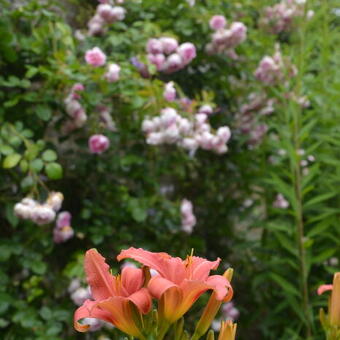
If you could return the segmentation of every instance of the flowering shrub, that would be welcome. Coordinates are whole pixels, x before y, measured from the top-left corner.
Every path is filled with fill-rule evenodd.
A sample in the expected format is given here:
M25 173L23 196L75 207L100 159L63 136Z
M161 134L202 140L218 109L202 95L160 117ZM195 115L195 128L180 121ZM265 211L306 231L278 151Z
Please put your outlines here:
M339 105L339 13L337 1L226 1L146 0L140 1L0 0L2 12L0 20L0 226L0 334L9 339L55 340L85 338L75 332L70 322L75 305L82 306L86 300L103 302L106 298L88 289L82 268L84 250L96 247L110 260L127 247L142 247L153 253L162 250L184 257L189 248L205 258L224 258L220 266L225 269L232 265L238 270L233 282L236 292L233 305L221 303L221 309L208 324L200 320L200 311L215 303L204 295L185 313L189 304L179 300L177 326L184 312L187 331L193 335L196 328L207 331L211 323L221 329L220 338L234 336L235 328L226 319L237 319L239 339L323 339L324 334L317 316L318 307L327 305L325 299L315 294L316 288L338 270L339 262ZM89 339L125 339L118 328L89 317L83 307L84 325L90 325ZM161 284L149 288L155 306L165 293ZM175 284L154 266L150 283L165 277L169 286ZM133 292L110 294L127 304ZM146 280L137 280L136 291L144 288ZM140 306L136 315L153 316ZM179 291L186 290L183 280L175 283ZM113 264L111 277L116 277L119 265ZM123 266L134 266L126 261Z

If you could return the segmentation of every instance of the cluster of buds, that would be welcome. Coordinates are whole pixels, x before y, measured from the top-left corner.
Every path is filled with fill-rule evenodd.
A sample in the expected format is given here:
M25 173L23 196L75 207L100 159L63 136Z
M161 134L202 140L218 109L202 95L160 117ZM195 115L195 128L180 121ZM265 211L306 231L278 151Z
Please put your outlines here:
M74 231L72 227L71 226L71 221L72 217L70 213L66 211L63 211L58 214L53 232L53 239L55 243L61 243L65 242L74 236Z
M309 170L308 166L315 161L315 157L313 155L309 155L307 156L304 149L301 149L297 150L297 153L300 157L300 165L302 168L302 174L304 175L308 175L309 171Z
M192 43L188 42L183 43L179 45L177 40L173 38L169 37L162 37L158 39L149 39L147 43L146 50L148 54L147 57L150 63L156 66L157 70L163 72L168 73L172 73L177 71L183 68L189 64L196 56L196 48Z
M162 110L160 115L150 119L148 117L143 121L142 128L147 137L147 143L152 145L171 144L175 144L191 152L195 152L199 148L206 150L211 150L219 154L225 153L228 149L226 145L230 138L231 134L229 127L225 126L218 128L214 134L212 131L211 125L209 124L207 111L203 112L201 111L207 107L205 106L195 115L193 120L180 116L174 108L166 108Z
M246 39L247 35L247 28L243 23L239 22L234 22L228 25L225 17L221 15L216 15L211 18L210 23L210 27L215 31L212 36L212 41L206 45L206 50L208 54L219 54L223 53L227 55L232 58L236 59L237 56L234 49Z
M125 17L126 11L123 7L114 5L112 1L105 1L98 5L94 16L89 20L88 25L88 34L91 36L98 35L102 34L106 32L107 26L117 21L122 21Z
M289 207L289 203L281 193L277 194L274 202L273 203L273 207L280 209L287 209Z
M92 135L89 139L88 144L90 152L96 154L100 154L104 152L109 148L110 144L110 140L105 136L101 134L94 134L96 135Z
M59 192L51 192L45 202L41 204L37 201L31 198L27 197L20 202L15 205L14 209L15 215L22 219L30 220L39 225L42 225L50 223L55 219L57 210L60 210L63 200L63 195Z
M328 316L322 308L320 311L320 320L326 334L326 338L330 340L338 340L340 337L340 272L334 273L333 284L321 285L318 289L318 295L320 295L327 291L332 291L329 301L328 308Z
M267 124L258 124L258 119L262 116L271 115L274 111L275 99L269 99L266 95L262 94L255 93L251 93L248 97L246 104L241 105L241 106L235 120L237 126L242 134L249 136L247 143L251 148L261 143L262 140L268 129Z
M297 75L297 70L295 66L288 59L284 59L282 56L279 45L277 45L276 50L273 56L265 56L260 62L258 67L254 73L255 76L258 80L267 85L276 85L284 82L289 78L291 78Z
M281 2L271 7L266 7L262 16L260 20L260 26L261 26L271 33L276 34L283 32L287 32L291 31L294 26L295 19L301 17L305 17L305 10L306 0L282 0ZM306 18L309 19L315 14L312 10L308 10L306 14Z
M183 199L181 203L180 212L181 210L181 217L182 229L185 233L190 234L192 233L193 229L196 224L197 221L195 216L193 213L193 206L192 202L186 199Z
M66 122L64 126L65 132L69 132L75 129L80 128L85 124L87 120L87 116L85 111L79 100L81 99L80 93L85 89L82 83L76 83L71 89L69 94L64 101L65 107L67 113L71 119Z
M230 283L233 271L230 267L223 275L211 275L209 271L218 269L220 259L211 261L189 254L186 259L175 258L164 252L160 253L155 253L142 249L130 248L122 251L117 257L118 261L131 259L141 264L144 269L128 265L123 266L120 274L113 276L104 258L94 249L87 251L85 257L85 270L88 283L91 289L92 298L84 301L74 314L74 326L77 331L84 332L89 331L91 324L88 320L92 318L102 320L110 323L132 339L136 338L142 340L171 338L168 336L175 334L177 339L189 339L196 340L200 339L208 332L206 340L214 340L214 330L208 331L223 302L231 301L233 294L233 290ZM194 330L191 337L185 329L183 315L187 313L200 296L208 290L212 291L211 295ZM235 340L236 325L230 321L222 322L219 336L220 340ZM157 305L157 309L151 309Z

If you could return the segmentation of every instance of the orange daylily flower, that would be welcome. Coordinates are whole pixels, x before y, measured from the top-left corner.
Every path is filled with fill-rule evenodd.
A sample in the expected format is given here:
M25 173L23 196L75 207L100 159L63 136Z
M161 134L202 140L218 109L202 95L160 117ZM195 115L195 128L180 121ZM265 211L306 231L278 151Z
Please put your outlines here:
M85 318L97 318L111 323L124 332L140 339L145 339L141 332L138 321L141 321L141 314L147 314L151 308L151 297L147 289L143 288L144 280L143 270L130 267L124 267L121 275L114 276L109 272L109 268L104 259L95 249L90 249L85 256L85 265L84 265L88 283L91 288L91 291L94 301L86 300L82 306L77 309L74 315L74 325L75 329L81 332L85 332L89 329L89 325L79 323L79 320Z
M340 327L340 272L334 274L333 283L332 285L321 285L318 289L318 294L320 295L324 293L326 291L332 290L329 307L329 316L330 324L336 326Z
M233 295L233 291L229 281L224 277L220 275L209 275L210 270L216 270L221 260L209 261L203 258L193 256L189 256L184 260L178 257L172 257L166 253L154 253L142 249L130 248L121 252L116 259L120 260L130 258L135 260L157 271L159 275L153 276L148 283L148 288L152 296L160 300L159 307L159 316L169 323L173 323L185 314L199 297L207 290L213 290L218 301L229 301Z

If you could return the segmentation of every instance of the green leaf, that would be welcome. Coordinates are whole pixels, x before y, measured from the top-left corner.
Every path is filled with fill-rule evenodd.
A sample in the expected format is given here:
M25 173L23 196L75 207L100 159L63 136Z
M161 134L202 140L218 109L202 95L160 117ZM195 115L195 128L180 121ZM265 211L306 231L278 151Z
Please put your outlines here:
M38 105L35 110L37 116L41 119L45 121L47 121L51 118L52 114L52 113L51 109L47 106L43 105Z
M32 170L36 172L40 172L43 168L44 164L42 160L39 158L36 159L32 161L31 160L30 166Z
M292 284L282 277L275 273L269 273L270 277L279 285L280 285L283 290L289 293L298 297L300 294L297 288L292 285Z
M45 169L46 173L49 178L49 179L56 180L62 178L63 172L63 170L60 164L54 162L46 165Z
M51 150L46 150L42 155L42 159L47 162L55 161L57 159L57 155L55 151Z
M19 154L15 153L7 156L6 157L3 162L3 168L9 169L15 167L19 162L22 156Z
M0 144L0 153L2 153L4 155L8 155L14 153L14 149L13 148L9 146L4 144Z

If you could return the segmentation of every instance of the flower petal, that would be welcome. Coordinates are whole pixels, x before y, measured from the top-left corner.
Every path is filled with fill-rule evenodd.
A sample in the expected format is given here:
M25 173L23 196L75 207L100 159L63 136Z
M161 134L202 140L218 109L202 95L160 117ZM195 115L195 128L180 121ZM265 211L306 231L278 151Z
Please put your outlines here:
M322 285L318 288L317 293L319 295L323 294L325 292L333 289L333 285L331 284L327 284L329 285Z
M90 327L90 325L83 324L79 323L79 320L85 318L94 318L106 321L106 322L113 323L110 313L107 312L102 310L97 307L97 302L89 300L86 300L82 306L77 309L74 315L74 327L77 331L82 332L86 332Z
M129 296L128 299L134 303L142 314L146 314L150 311L152 302L151 297L149 292L146 288L142 288Z
M128 295L126 296L128 296L136 292L141 289L142 286L144 281L143 273L142 269L130 267L124 267L121 274L121 279L122 285L127 293Z
M174 283L170 281L165 278L159 276L155 276L150 279L150 280L148 284L148 288L152 296L153 296L157 299L160 299L164 292L170 288L178 286Z
M230 282L223 276L219 275L212 275L211 277L210 275L206 281L206 283L215 291L217 300L224 300L224 302L228 301L232 298L233 292Z
M85 259L85 270L87 277L88 284L90 285L92 295L95 300L104 300L113 295L116 295L114 289L114 278L109 272L109 266L105 263L105 258L100 255L95 249L91 249L86 252Z
M185 267L183 261L179 257L174 258L166 253L155 253L147 251L141 248L137 249L132 247L122 251L117 257L118 261L123 259L130 258L135 260L144 265L156 270L160 275L164 277L177 283L181 282L185 277Z
M174 286L167 289L162 296L159 302L158 309L159 316L161 320L164 319L169 323L173 323L179 319L184 313L182 312L183 300L183 290L179 287Z
M138 310L130 300L123 297L115 296L100 302L98 302L98 306L103 310L107 312L111 315L114 325L122 331L137 338L144 339L143 335L142 335L140 330L135 321L135 316L136 314L141 321L141 316L138 311Z
M218 267L221 260L219 257L216 261L209 261L203 258L193 256L191 261L192 265L192 279L195 280L200 280L205 281L208 277L211 270L216 270Z

